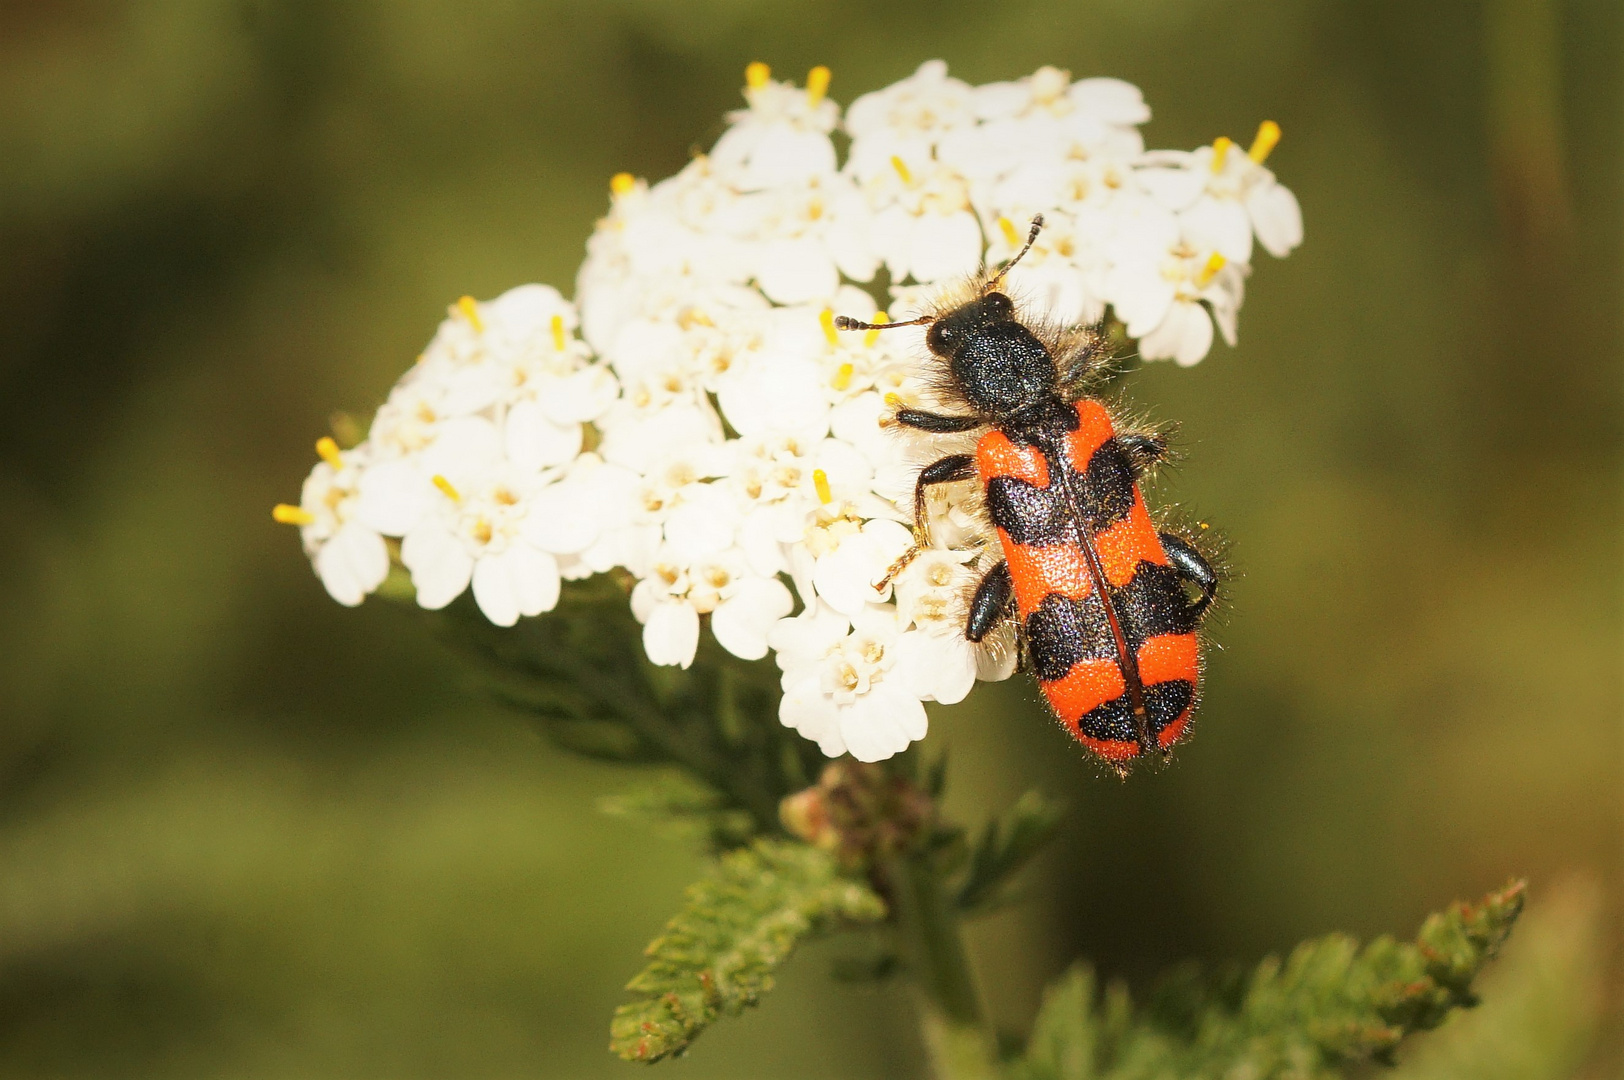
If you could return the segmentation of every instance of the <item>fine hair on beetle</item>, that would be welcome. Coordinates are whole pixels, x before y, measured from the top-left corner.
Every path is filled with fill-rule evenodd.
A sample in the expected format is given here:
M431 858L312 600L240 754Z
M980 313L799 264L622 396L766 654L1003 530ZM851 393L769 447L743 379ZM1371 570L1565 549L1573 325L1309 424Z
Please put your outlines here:
M1032 318L1020 313L1023 306L1001 288L1009 271L1029 252L1044 226L1042 214L1034 216L1026 242L1015 256L998 268L986 268L937 295L928 312L907 321L871 324L838 315L833 324L844 331L926 326L926 345L934 362L927 367L926 386L942 404L988 418L1006 416L1042 398L1056 397L1069 402L1086 395L1108 366L1111 359L1108 341L1098 325L1070 326L1048 317Z

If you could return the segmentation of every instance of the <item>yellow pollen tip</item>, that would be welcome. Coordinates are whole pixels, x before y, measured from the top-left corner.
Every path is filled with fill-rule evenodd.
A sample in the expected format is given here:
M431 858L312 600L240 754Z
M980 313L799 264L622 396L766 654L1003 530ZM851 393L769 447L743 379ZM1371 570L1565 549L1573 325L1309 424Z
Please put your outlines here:
M334 469L339 469L343 467L343 461L340 449L335 439L324 435L315 442L315 450L322 459Z
M832 74L829 68L823 65L817 65L808 72L806 88L808 105L815 107L822 102L827 93L832 78Z
M461 502L461 496L455 487L443 475L435 474L432 478L433 485L454 502Z
M893 168L899 176L904 184L912 185L913 181L911 172L906 164L899 155L891 155L890 162Z
M845 391L851 384L854 372L854 365L848 362L840 365L831 382L831 386L837 391Z
M1013 246L1018 246L1021 241L1020 233L1012 221L1004 216L999 216L998 225L1007 243Z
M751 89L760 89L767 84L771 76L771 68L763 62L756 61L749 64L745 70L745 78L747 86Z
M878 339L880 333L880 329L871 329L865 332L864 339L864 347L872 347ZM869 321L877 326L890 322L887 312L879 311L873 315Z
M556 314L551 318L551 330L555 350L561 352L565 349L566 339L564 321L562 315Z
M1221 136L1214 141L1213 148L1214 153L1211 164L1211 171L1215 174L1222 172L1224 167L1228 152L1233 145L1233 141L1226 136Z
M272 512L273 520L280 524L303 526L313 524L316 520L314 515L301 507L285 503L274 505Z
M1206 287L1226 264L1227 260L1221 253L1213 252L1209 257L1197 278L1198 287Z
M636 185L636 181L632 174L625 172L620 172L613 175L609 182L611 193L616 196L623 196L633 191Z
M1248 152L1248 156L1253 162L1261 164L1269 155L1278 143L1281 137L1281 130L1278 124L1271 119L1260 124L1258 131Z
M820 312L819 322L829 346L836 346L839 342L839 336L834 324L834 314L831 308L825 308Z
M456 302L456 309L466 319L476 332L482 333L484 328L479 312L477 302L470 296L465 295Z
M821 469L815 469L812 475L815 490L821 504L827 505L833 501L832 491L826 472Z
M883 398L885 405L893 409L899 409L904 407L904 403L900 396L894 392L888 392Z

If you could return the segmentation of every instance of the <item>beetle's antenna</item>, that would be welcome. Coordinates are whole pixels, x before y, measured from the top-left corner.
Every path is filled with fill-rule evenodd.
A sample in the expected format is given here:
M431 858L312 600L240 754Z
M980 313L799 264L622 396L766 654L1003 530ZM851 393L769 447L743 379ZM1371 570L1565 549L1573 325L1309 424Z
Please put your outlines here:
M832 320L836 330L878 330L928 324L936 320L934 315L926 315L907 321L882 323L878 324L863 322L847 316L837 316Z
M993 277L989 279L986 287L988 292L1001 281L1004 277L1030 250L1044 225L1044 216L1040 213L1033 216L1027 240L1024 245L1016 255L1002 267L998 271Z

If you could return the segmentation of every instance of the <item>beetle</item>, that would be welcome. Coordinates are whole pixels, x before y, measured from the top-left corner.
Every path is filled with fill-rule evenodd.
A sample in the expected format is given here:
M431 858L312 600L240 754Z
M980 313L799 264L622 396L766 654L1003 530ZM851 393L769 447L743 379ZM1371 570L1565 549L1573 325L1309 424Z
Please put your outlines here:
M926 503L928 488L978 478L1004 558L984 574L970 601L964 632L969 641L981 642L1007 619L1016 619L1026 661L1059 721L1079 742L1125 776L1134 760L1168 753L1187 730L1199 690L1201 658L1197 630L1218 589L1218 576L1210 562L1185 538L1156 528L1138 484L1144 472L1167 456L1167 442L1156 434L1119 431L1103 403L1076 390L1103 358L1099 336L1090 331L1059 331L1023 320L1001 285L1007 272L1031 249L1044 223L1036 216L1023 249L999 270L971 283L969 298L943 300L936 310L906 322L873 324L842 316L834 321L839 330L867 330L923 324L943 398L964 411L948 414L898 406L893 419L902 426L942 435L983 430L972 453L948 453L921 469L915 485L915 543L880 583L880 588L929 543Z

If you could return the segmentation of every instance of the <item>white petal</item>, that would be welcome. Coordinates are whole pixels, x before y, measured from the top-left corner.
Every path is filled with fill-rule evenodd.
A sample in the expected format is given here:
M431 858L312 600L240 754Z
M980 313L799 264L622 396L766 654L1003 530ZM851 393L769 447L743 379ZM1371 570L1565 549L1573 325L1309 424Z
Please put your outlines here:
M816 678L802 680L796 685L786 688L779 707L779 717L782 724L817 742L825 756L838 757L847 751L840 734L839 708L819 691Z
M618 395L619 387L612 373L603 366L593 365L564 377L548 381L538 402L547 418L559 425L572 425L597 419Z
M580 484L567 482L551 485L530 498L530 508L521 526L521 534L528 543L543 551L558 554L574 554L583 551L595 541L601 527L597 510L589 501Z
M794 305L827 298L839 287L839 272L824 245L811 238L776 241L763 245L755 276L763 292L776 303Z
M966 210L948 215L924 215L917 220L912 231L909 255L909 268L913 277L920 282L933 282L974 272L981 262L983 239L980 226L973 213Z
M1245 208L1236 200L1204 196L1180 214L1180 223L1187 241L1198 250L1216 250L1229 261L1245 263L1250 259L1252 246L1252 222Z
M565 463L579 453L583 435L580 423L559 424L548 418L542 406L534 401L523 401L508 409L504 435L507 457L522 469L536 470Z
M1182 210L1193 204L1205 189L1208 177L1186 160L1159 162L1138 168L1134 172L1134 176L1144 190L1159 203L1172 210ZM1181 159L1188 159L1191 155L1181 154Z
M841 736L851 754L860 761L871 762L887 759L906 749L910 742L925 736L928 726L928 719L922 703L904 690L888 682L877 686L841 712Z
M732 546L740 519L737 503L730 491L722 484L691 485L682 503L673 510L665 523L665 537L675 558L680 562L689 563L714 556Z
M976 650L973 644L958 634L937 634L914 630L903 633L893 647L898 658L891 677L900 679L911 694L922 700L932 700L945 704L953 704L963 700L973 687L976 673Z
M406 535L401 544L401 560L411 572L418 605L431 611L443 608L460 595L468 586L473 569L473 562L460 540L438 522L414 530Z
M1141 90L1131 83L1114 78L1096 77L1077 81L1068 88L1068 95L1077 107L1112 125L1129 126L1148 122L1151 116L1150 107L1144 102Z
M712 614L711 627L717 642L734 655L746 660L760 659L768 654L768 632L793 609L793 599L787 588L777 579L755 578L742 581L733 595L718 606Z
M684 601L661 601L654 606L643 629L643 643L649 659L653 664L686 668L692 664L697 648L699 632L699 618L694 608Z
M434 441L423 453L419 461L423 471L427 476L443 475L453 483L475 484L486 477L501 457L502 450L501 439L494 424L483 417L467 416L447 421L439 427Z
M435 493L429 477L410 460L385 461L368 467L359 480L356 515L359 520L384 535L403 536L415 527L432 504Z
M1190 366L1200 361L1210 349L1213 338L1213 325L1205 307L1196 303L1179 301L1171 305L1162 324L1140 339L1140 354L1146 360L1173 359L1182 366Z
M356 606L382 582L388 571L389 559L386 545L378 533L357 522L346 523L315 555L314 567L323 584L333 599L346 606Z
M1248 196L1246 206L1259 241L1270 254L1276 257L1284 257L1303 241L1303 224L1300 206L1294 194L1287 188L1276 183L1257 186Z
M829 607L814 600L799 616L780 620L767 634L768 643L778 654L779 665L787 669L798 663L809 663L821 659L846 637L850 627L849 621Z
M515 625L519 616L518 596L504 559L498 556L487 556L476 561L472 573L472 588L476 602L481 610L494 625L507 627Z
M478 559L471 576L474 595L481 609L494 624L512 626L519 616L534 616L553 609L557 603L560 591L560 576L557 562L549 555L521 542L514 544L499 554Z

